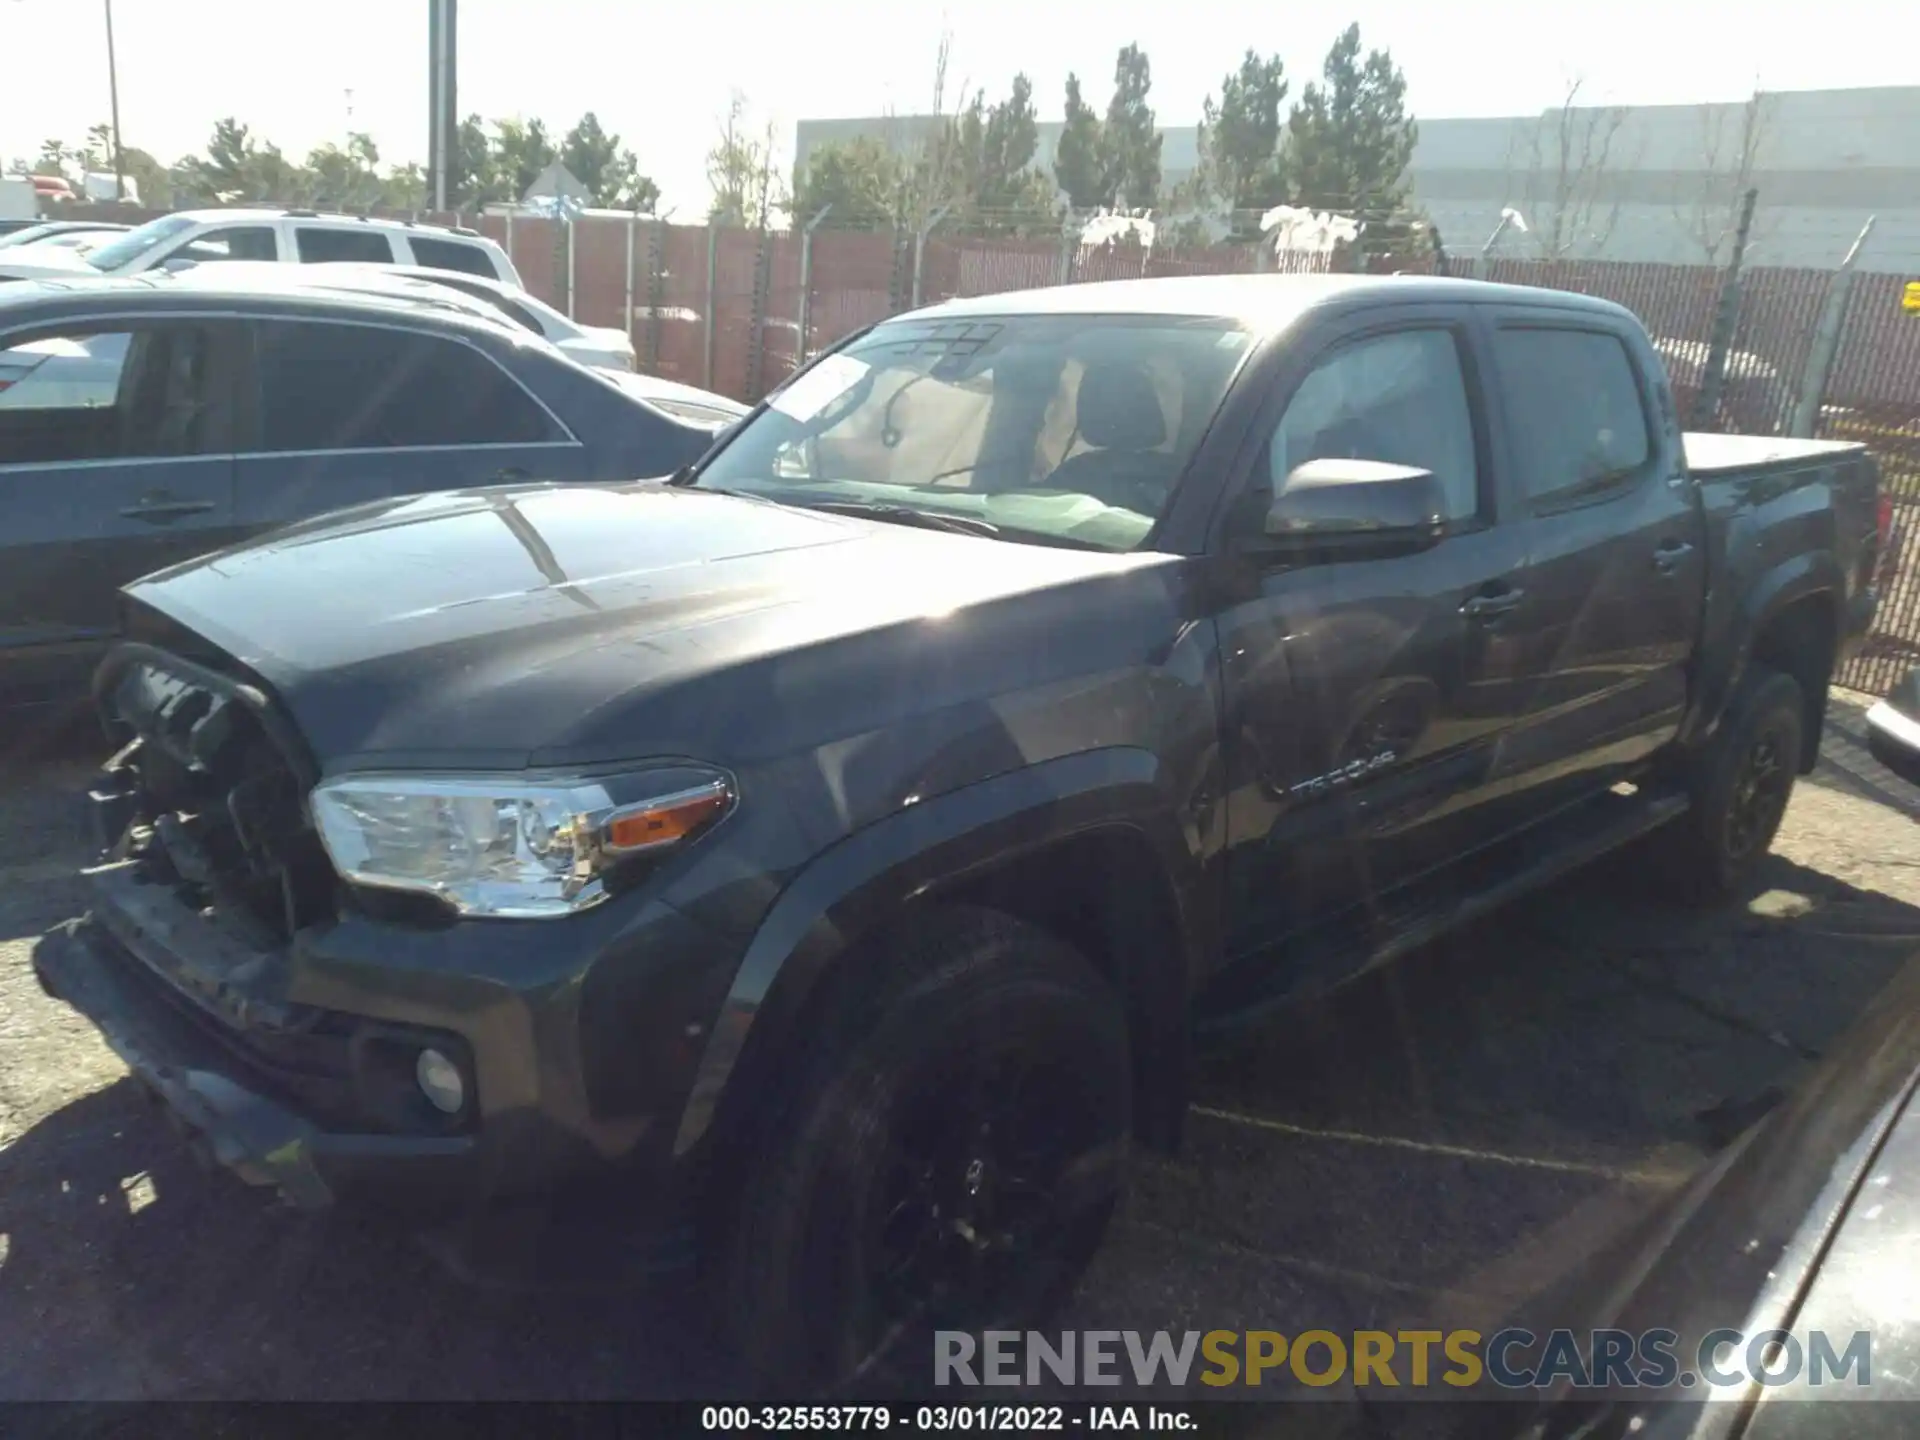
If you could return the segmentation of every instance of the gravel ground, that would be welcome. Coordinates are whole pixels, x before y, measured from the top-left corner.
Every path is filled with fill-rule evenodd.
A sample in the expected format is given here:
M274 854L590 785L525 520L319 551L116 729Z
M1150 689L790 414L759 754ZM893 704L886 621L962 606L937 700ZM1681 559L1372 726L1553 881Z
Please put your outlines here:
M1702 1113L1796 1080L1920 942L1920 795L1871 764L1855 738L1859 710L1843 702L1822 769L1800 787L1759 895L1711 915L1674 910L1653 897L1629 853L1204 1058L1185 1152L1176 1161L1144 1161L1123 1216L1059 1325L1107 1329L1383 1328L1475 1325L1543 1287L1679 1186L1717 1143ZM414 1239L387 1229L288 1212L223 1176L201 1174L84 1020L40 994L26 960L32 937L82 904L71 868L85 853L75 801L87 766L72 759L34 767L0 797L0 1398L582 1398L716 1395L726 1373L692 1336L681 1286L655 1285L642 1294L488 1291L449 1278Z

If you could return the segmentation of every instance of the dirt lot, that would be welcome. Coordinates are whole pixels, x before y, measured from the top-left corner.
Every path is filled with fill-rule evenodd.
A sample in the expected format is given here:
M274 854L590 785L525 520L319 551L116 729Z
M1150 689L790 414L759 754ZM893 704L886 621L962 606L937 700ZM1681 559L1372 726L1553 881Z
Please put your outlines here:
M1660 905L1630 855L1420 954L1330 1001L1280 1017L1238 1048L1205 1059L1187 1147L1179 1161L1142 1164L1131 1203L1060 1325L1079 1328L1334 1328L1475 1323L1546 1284L1685 1180L1717 1138L1701 1113L1795 1079L1920 942L1920 796L1876 768L1844 730L1828 740L1828 762L1799 790L1762 892L1745 906L1701 916ZM639 1296L559 1290L537 1295L474 1288L450 1278L416 1241L396 1232L287 1212L225 1177L200 1173L82 1020L38 992L26 964L31 937L81 904L72 868L85 852L73 797L87 768L77 759L41 769L0 797L0 1399L713 1396L725 1373L695 1341L675 1285Z

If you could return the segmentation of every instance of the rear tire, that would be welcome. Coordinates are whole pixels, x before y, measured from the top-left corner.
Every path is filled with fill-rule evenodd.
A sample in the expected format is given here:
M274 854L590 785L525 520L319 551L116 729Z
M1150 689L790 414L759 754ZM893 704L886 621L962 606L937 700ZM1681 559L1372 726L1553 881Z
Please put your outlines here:
M920 1391L931 1382L935 1330L1028 1329L1064 1297L1096 1249L1121 1191L1131 1120L1131 1075L1125 1018L1112 990L1080 955L1045 933L997 912L956 908L932 913L889 945L880 965L891 984L862 1017L844 1016L817 1035L787 1109L747 1168L717 1255L724 1329L758 1389L765 1393Z
M1693 807L1660 836L1657 859L1682 897L1706 903L1724 902L1747 890L1781 825L1798 772L1804 731L1804 707L1801 689L1791 676L1754 663L1740 682L1719 735L1696 757L1689 779Z

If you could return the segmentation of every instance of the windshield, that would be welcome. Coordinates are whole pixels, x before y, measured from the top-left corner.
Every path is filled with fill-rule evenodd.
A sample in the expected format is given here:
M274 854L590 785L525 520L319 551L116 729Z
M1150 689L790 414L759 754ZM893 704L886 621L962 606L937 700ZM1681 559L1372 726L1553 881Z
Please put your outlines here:
M1114 550L1136 549L1151 530L1248 349L1248 333L1226 321L1162 316L1032 315L888 322L794 378L691 482L794 504L894 507L984 522L1012 538Z
M191 229L197 222L185 215L171 215L152 220L85 254L86 262L102 271L118 270L129 262L148 253L184 231Z

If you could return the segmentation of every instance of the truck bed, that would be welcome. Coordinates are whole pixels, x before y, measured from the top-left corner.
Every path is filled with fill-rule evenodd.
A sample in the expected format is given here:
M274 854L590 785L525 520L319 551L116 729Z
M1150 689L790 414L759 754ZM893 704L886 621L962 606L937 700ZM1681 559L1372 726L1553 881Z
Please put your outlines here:
M1857 442L1701 432L1688 432L1682 437L1689 470L1699 479L1714 479L1736 471L1750 472L1792 467L1810 461L1830 461L1851 452L1865 453L1865 447Z

